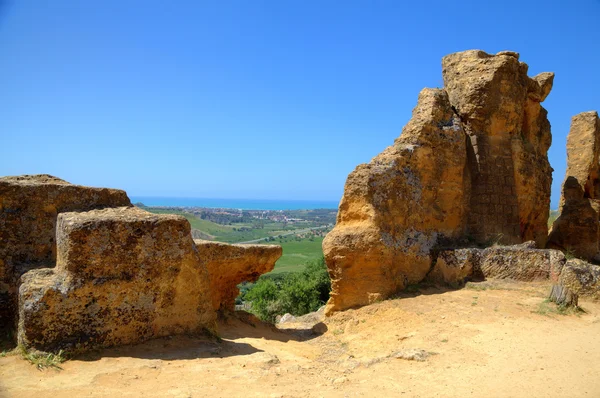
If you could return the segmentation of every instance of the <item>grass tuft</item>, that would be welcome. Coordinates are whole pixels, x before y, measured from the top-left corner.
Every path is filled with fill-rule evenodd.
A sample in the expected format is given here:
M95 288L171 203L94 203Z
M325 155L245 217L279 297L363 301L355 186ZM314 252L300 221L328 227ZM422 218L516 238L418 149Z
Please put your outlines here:
M585 312L581 307L569 307L562 305L557 305L548 299L546 299L540 303L535 311L531 311L534 313L545 316L556 315L575 315L579 316Z
M44 353L29 351L23 346L19 345L17 349L22 358L34 365L40 370L48 368L54 368L60 370L62 370L61 364L67 360L62 349L57 353Z

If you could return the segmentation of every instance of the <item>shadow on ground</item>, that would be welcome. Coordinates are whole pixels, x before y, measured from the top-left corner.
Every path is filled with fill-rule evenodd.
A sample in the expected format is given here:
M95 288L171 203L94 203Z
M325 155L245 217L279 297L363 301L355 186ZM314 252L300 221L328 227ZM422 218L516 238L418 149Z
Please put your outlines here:
M218 337L207 334L196 336L174 336L154 339L140 344L97 350L76 355L73 359L87 361L94 361L109 357L128 357L144 359L177 360L186 360L204 358L222 358L249 355L264 351L240 340L247 338L273 340L281 342L296 341L306 341L317 337L326 332L327 328L321 321L318 326L305 329L290 329L280 330L273 325L260 320L253 315L242 311L233 313L221 314L219 321L219 330Z

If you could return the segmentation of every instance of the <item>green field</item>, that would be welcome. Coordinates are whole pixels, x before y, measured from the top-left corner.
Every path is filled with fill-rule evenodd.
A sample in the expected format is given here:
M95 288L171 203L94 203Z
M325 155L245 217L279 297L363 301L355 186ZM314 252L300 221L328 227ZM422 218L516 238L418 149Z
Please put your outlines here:
M270 274L275 274L289 272L297 272L302 271L307 263L318 259L323 255L322 248L323 237L316 237L311 240L307 238L299 240L292 239L265 243L281 245L283 250L283 255L277 262L275 268Z
M190 222L192 228L206 234L208 239L228 243L239 243L272 236L275 240L256 242L260 244L273 244L282 246L283 254L276 264L275 269L269 274L277 274L302 271L307 263L318 259L323 255L322 248L323 237L304 234L300 238L293 235L284 236L279 238L280 235L296 230L302 230L308 225L300 224L288 225L284 227L283 223L271 222L266 222L262 228L256 228L251 224L237 223L233 225L223 225L199 218L189 213L168 209L146 208L147 211L158 214L175 214L183 216Z

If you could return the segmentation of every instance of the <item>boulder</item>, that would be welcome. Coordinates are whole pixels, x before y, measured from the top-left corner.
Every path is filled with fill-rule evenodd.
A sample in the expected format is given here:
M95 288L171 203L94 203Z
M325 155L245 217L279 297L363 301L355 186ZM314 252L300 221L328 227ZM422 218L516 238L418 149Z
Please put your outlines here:
M243 282L254 282L263 274L271 271L282 254L282 246L272 245L244 244L230 244L200 240L194 240L195 244L198 250L202 265L207 269L209 274L212 305L214 310L228 310L233 311L235 306L235 299L239 293L238 285Z
M130 206L130 201L125 192L121 190L102 188L96 188L74 185L50 175L25 175L0 178L0 324L14 324L17 291L20 276L31 269L43 267L53 267L56 260L56 247L55 234L57 215L62 212L83 211L107 207Z
M548 247L563 250L585 260L600 260L600 229L599 224L600 202L600 121L597 112L584 112L572 118L571 128L567 140L567 169L560 202L560 214L553 224L548 241Z
M552 139L547 114L540 104L550 92L554 74L544 73L532 78L527 77L527 65L519 62L517 53L504 52L494 55L474 50L449 55L442 60L445 87L441 89L424 89L420 94L411 119L396 142L367 164L360 165L348 176L335 227L324 240L323 248L332 282L332 290L326 313L363 305L388 297L410 284L420 282L428 274L433 260L432 253L442 245L464 240L480 243L494 242L512 244L533 240L543 247L547 238L547 223L550 201L551 169L546 155ZM453 269L449 266L436 277L444 279L444 272L455 273L456 279L469 270Z
M212 307L208 273L193 242L189 222L182 216L153 214L134 207L122 207L78 213L72 212L58 214L57 229L57 263L54 269L39 269L30 271L23 275L19 293L19 314L18 341L26 347L46 351L62 349L69 351L136 343L155 337L186 333L196 333L206 329L214 331L216 315Z
M566 263L560 275L560 284L568 288L576 294L582 297L588 297L596 300L600 300L600 266L591 264L579 259L569 259Z

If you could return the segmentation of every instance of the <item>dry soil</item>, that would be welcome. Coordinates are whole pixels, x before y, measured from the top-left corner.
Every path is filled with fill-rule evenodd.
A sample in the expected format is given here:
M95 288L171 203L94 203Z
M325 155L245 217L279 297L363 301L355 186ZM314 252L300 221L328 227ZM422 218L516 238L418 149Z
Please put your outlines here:
M452 291L431 288L359 309L339 313L316 326L318 333L310 332L311 323L286 323L281 331L247 316L230 317L220 322L220 340L214 338L180 337L154 340L141 345L105 350L65 362L60 370L51 369L39 370L18 355L9 355L0 359L0 397L336 397L356 396L451 397L600 397L600 303L579 300L584 313L558 314L552 305L543 302L548 285L488 281ZM396 356L410 357L414 352L425 357L423 361L402 359Z

